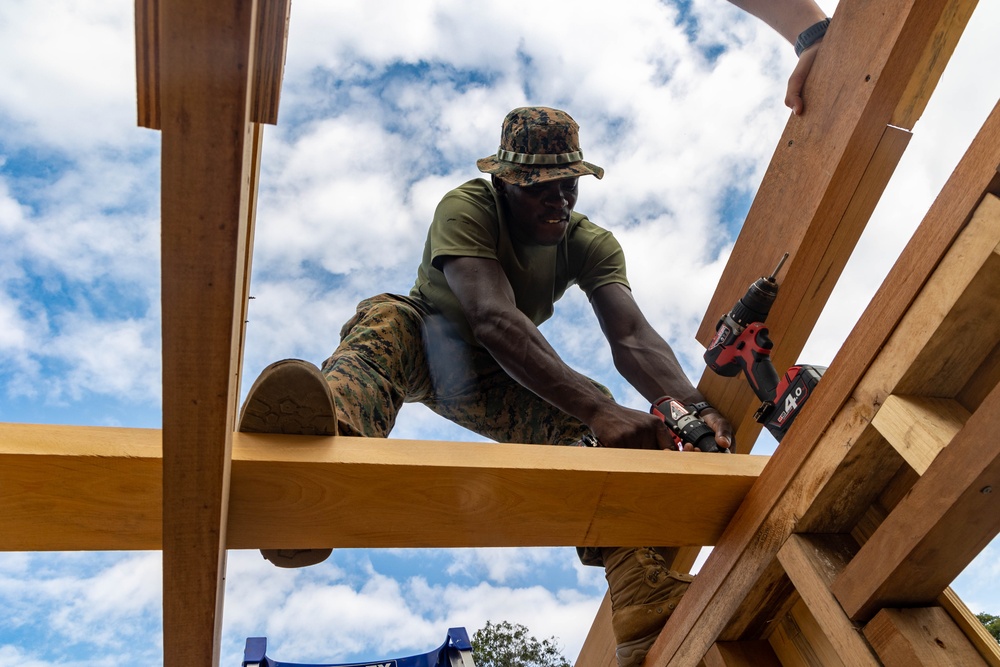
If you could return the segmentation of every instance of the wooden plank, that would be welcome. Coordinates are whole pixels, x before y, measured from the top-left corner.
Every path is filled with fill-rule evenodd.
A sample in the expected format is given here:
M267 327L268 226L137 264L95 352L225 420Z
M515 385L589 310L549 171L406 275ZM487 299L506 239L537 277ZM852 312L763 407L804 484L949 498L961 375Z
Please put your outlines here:
M743 599L718 637L716 641L742 641L760 638L767 639L776 626L778 621L788 614L791 607L798 599L795 589L781 565L775 557L772 562L760 575L754 587Z
M835 536L809 536L792 534L778 552L778 558L817 624L842 661L853 667L880 667L879 661L875 658L856 625L848 618L830 590L830 584L850 559L856 546Z
M712 543L717 539L765 463L767 457L735 455L723 456L645 451L361 438L239 434L234 435L227 540L228 548L258 548L299 543L304 547L417 547L663 544L674 542ZM160 434L158 430L13 424L0 424L0 534L5 535L3 550L160 549L159 489L152 483L160 469ZM678 494L699 497L701 510L697 516L675 510Z
M821 631L802 599L797 599L787 615L777 623L777 628L770 636L769 643L783 665L787 667L851 667L843 662Z
M786 616L775 623L775 628L769 637L769 644L783 667L824 667L807 661L796 644L796 640L801 634L798 628L790 618Z
M744 642L715 642L703 660L704 667L782 667L769 643L765 641L746 641Z
M937 455L963 427L970 415L969 411L956 401L951 399L911 396L889 395L871 422L893 447L918 474L923 474Z
M909 126L917 119L975 5L975 0L937 0L917 3L910 0L894 0L890 3L849 2L839 4L807 85L811 113L789 119L696 338L708 345L720 315L730 308L753 280L769 271L783 252L790 252L781 289L768 321L775 344L774 364L784 369L797 359L906 144ZM757 402L745 384L706 374L698 388L738 426L737 445L744 452L758 431L751 417Z
M937 601L953 620L963 635L967 637L978 653L990 667L1000 667L1000 643L989 632L982 623L968 608L952 589L948 586Z
M256 123L277 124L280 93L286 53L291 0L258 0L258 17L256 39L256 51L252 79L251 102L251 120Z
M241 307L248 239L249 177L253 146L248 107L257 3L228 0L206 3L195 0L162 0L159 7L160 121L162 132L161 169L161 276L163 388L163 607L164 663L167 667L218 664L221 634L230 472L230 454Z
M940 607L909 609L883 609L865 627L864 633L886 667L973 667L986 664L954 623Z
M606 593L601 604L575 663L575 667L617 667L616 650L616 644L611 621L611 609L610 594Z
M1000 477L1000 441L995 437L1000 428L1000 389L998 385L950 443L941 453L907 495L890 514L834 583L832 589L848 615L855 619L869 619L882 607L927 604L932 603L950 583L1000 531L1000 493L993 493L993 486Z
M1000 110L997 106L953 174L828 371L810 402L810 409L800 416L753 488L647 657L647 665L690 664L703 656L744 596L751 590L781 544L844 459L847 451L869 423L877 405L893 390L893 378L898 379L907 367L906 360L882 356L884 369L878 371L878 380L859 387L859 380L880 353L884 355L891 337L897 339L893 346L905 347L907 335L892 337L892 333L958 233L965 228L985 189L1000 187L995 170L1000 162Z
M156 130L160 129L159 85L159 0L135 0L136 81L137 85L137 126Z

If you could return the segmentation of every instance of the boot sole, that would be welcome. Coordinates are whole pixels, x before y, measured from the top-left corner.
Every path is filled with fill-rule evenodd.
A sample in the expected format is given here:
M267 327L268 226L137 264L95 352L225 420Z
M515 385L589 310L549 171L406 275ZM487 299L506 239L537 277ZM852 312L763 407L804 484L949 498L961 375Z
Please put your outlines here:
M658 630L645 637L618 645L616 648L616 655L618 667L639 667L643 662L651 647L661 632Z
M319 369L307 362L295 359L288 359L273 363L264 369L251 388L243 407L238 428L239 432L329 436L337 433L336 413L331 389Z
M238 431L249 433L272 433L327 436L335 435L337 431L336 413L332 392L322 373L313 365L302 360L288 359L273 363L263 370L251 388L241 413ZM314 565L323 561L332 553L332 549L261 549L262 557L276 566L284 568L299 568Z

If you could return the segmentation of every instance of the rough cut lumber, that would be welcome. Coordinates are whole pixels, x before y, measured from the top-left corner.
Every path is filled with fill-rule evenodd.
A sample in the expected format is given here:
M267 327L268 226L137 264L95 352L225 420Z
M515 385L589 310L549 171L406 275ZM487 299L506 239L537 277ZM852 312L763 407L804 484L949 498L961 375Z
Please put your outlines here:
M256 3L228 0L207 3L196 0L161 0L159 8L158 97L162 135L161 164L161 272L163 403L162 463L163 637L165 667L219 664L227 536L231 438L236 388L245 266L248 253L249 187L254 141L248 116Z
M824 635L845 664L851 667L880 667L880 663L874 656L859 630L846 615L831 591L830 586L852 555L851 545L834 537L791 535L778 552L778 558Z
M891 393L915 352L905 352L910 360L886 356L891 336L902 347L915 343L910 328L892 335L936 265L950 249L954 237L965 228L985 190L997 187L996 168L1000 161L1000 107L995 109L882 285L818 387L807 410L798 419L771 460L648 655L647 666L693 665L703 656L795 526L796 520L807 510L824 484L836 473L852 443L863 432L881 401ZM869 380L870 386L858 386L876 357L884 360L876 378ZM972 245L981 248L985 241L976 239ZM846 471L859 476L865 471Z
M890 395L873 418L872 423L879 432L918 474L923 474L937 455L951 440L967 421L970 414L963 406L953 399Z
M257 12L254 28L256 49L253 61L254 69L252 74L250 120L255 123L276 124L285 59L291 0L256 0ZM139 127L161 130L160 33L161 2L167 11L171 10L171 0L135 0L136 79L137 87L137 116Z
M766 462L767 457L498 444L246 434L233 435L231 486L226 547L239 549L269 547L429 547L658 544L715 542ZM0 534L5 535L3 550L160 549L160 492L156 480L160 467L160 431L145 429L0 424ZM678 511L678 498L699 497L699 515Z
M939 607L908 609L883 609L865 627L864 633L886 667L974 667L986 664L945 611Z
M770 645L765 641L748 641L746 642L716 642L706 655L703 661L704 667L782 667Z
M696 338L708 346L719 317L729 309L757 277L767 274L785 251L791 254L780 279L781 289L768 320L774 345L774 365L784 370L797 359L903 151L913 122L918 118L976 4L975 0L894 0L882 2L840 2L806 85L807 114L789 119ZM739 452L752 445L759 430L751 416L758 403L746 384L706 373L698 387L736 425Z
M855 619L867 620L882 607L931 604L950 583L1000 531L1000 493L993 493L993 486L1000 477L1000 440L995 436L1000 430L1000 389L998 385L955 437L939 455L896 508L892 511L834 583L832 589L848 615Z

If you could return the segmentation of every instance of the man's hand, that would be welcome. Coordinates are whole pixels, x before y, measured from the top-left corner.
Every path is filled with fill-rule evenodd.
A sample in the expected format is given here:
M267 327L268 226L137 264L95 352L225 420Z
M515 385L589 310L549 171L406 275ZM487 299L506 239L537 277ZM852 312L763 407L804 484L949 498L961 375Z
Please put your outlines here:
M654 415L615 404L611 403L588 423L602 447L638 449L675 449L675 444L671 435L663 421Z
M700 415L705 422L715 433L715 440L720 449L731 449L734 443L733 430L729 422L718 411L713 408L702 411ZM693 449L690 445L686 445L684 449Z
M788 81L785 100L785 105L790 108L795 115L801 115L805 110L804 100L802 94L804 86L816 56L819 43L823 40L819 40L814 45L803 51Z

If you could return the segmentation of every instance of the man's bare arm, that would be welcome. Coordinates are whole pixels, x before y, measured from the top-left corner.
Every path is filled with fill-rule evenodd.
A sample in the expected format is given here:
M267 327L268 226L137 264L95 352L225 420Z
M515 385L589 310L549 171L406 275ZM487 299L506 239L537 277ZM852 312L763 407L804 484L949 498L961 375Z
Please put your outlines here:
M732 4L757 17L766 23L793 45L799 34L827 16L814 0L729 0ZM794 70L789 78L786 91L785 104L797 115L803 113L805 109L802 91L816 55L817 43L803 51Z
M604 446L655 449L671 448L672 441L662 422L650 414L618 405L597 388L588 378L572 369L562 360L533 323L516 308L512 289L499 263L495 260L469 257L445 258L443 270L449 285L461 304L477 340L512 378L559 409L579 419L591 428Z
M701 402L704 398L686 377L670 346L650 325L636 303L630 290L623 285L615 283L598 288L592 296L592 304L603 331L611 346L616 368L646 399L652 402L663 396L668 395L686 404ZM716 440L720 447L729 447L732 442L732 427L717 411L712 410L702 415L706 422L716 433Z

